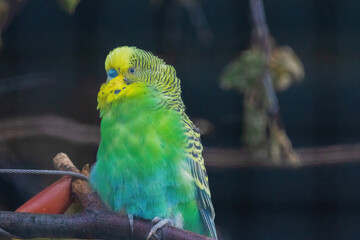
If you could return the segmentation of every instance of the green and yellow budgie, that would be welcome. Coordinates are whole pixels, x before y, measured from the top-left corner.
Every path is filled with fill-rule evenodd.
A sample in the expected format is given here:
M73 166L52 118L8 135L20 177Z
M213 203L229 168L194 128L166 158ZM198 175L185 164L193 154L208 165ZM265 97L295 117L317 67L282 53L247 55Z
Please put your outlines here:
M212 203L204 161L202 154L203 147L200 141L200 133L185 113L185 109L181 96L180 80L177 76L174 68L149 52L133 47L124 46L117 48L110 52L105 61L105 67L107 74L107 81L102 85L98 95L98 106L101 118L101 140L97 156L97 161L90 174L90 181L91 185L101 198L112 210L147 219L161 218L170 220L177 227L182 228L218 239L214 223L215 214Z

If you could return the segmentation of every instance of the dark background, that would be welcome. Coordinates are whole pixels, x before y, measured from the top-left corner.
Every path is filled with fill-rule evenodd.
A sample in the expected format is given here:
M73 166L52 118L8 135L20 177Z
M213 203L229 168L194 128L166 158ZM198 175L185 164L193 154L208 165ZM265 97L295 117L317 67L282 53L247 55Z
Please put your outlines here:
M175 67L182 82L183 99L190 117L206 119L214 125L214 131L203 137L203 144L208 147L236 148L241 147L240 137L242 133L242 96L235 92L220 90L219 77L225 65L249 46L251 29L248 1L228 0L205 0L200 2L213 36L208 42L200 39L185 7L178 1L98 1L94 0L82 1L72 16L60 9L56 1L42 0L30 0L3 32L3 47L0 51L0 121L14 117L55 115L90 124L99 124L96 99L98 89L105 79L104 60L110 50L120 45L130 45L151 51ZM360 19L359 15L360 1L322 0L315 1L301 0L265 1L266 18L271 32L279 45L290 45L305 65L305 80L278 95L284 124L295 148L354 143L360 141L360 80ZM233 239L360 239L360 162L293 169L255 167L238 169L208 168L213 201L217 216L216 222L222 233ZM37 136L0 143L9 155L1 160L7 167L53 169L51 159L59 152L66 152L80 166L85 163L95 161L97 146L89 144L77 144L51 137ZM27 176L9 177L0 175L0 210L13 210L57 178L51 177Z

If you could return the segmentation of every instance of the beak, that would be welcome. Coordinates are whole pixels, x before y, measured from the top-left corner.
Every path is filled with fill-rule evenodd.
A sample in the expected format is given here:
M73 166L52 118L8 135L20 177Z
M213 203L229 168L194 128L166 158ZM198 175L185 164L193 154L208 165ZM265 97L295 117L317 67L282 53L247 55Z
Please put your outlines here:
M114 77L107 76L106 82L108 83L109 82L115 80L115 81L120 78L122 78L124 77L120 74L119 74Z

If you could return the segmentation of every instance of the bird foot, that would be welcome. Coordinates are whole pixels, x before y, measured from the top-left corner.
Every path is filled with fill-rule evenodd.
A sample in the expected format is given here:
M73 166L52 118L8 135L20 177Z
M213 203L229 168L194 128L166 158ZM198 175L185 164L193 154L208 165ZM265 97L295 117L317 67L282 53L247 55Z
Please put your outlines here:
M173 225L173 222L169 219L162 219L158 217L155 217L152 221L151 223L154 224L149 233L146 239L147 240L148 240L152 237L156 238L154 239L159 239L159 237L157 233L157 231L166 225Z
M133 225L133 215L132 214L128 214L128 218L131 230L131 235L133 235L134 226Z

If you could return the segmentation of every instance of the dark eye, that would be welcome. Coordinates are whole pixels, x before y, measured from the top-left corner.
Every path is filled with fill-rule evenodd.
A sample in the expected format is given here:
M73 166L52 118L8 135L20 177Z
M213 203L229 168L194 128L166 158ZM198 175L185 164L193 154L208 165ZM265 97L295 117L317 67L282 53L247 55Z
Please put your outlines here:
M130 67L128 71L129 73L134 74L136 72L135 68L131 67Z
M114 69L113 68L111 69L107 72L107 76L108 80L110 80L116 77L117 75L118 77L118 72Z

